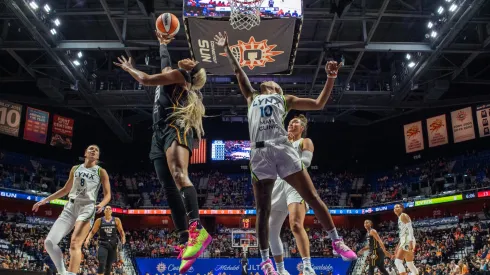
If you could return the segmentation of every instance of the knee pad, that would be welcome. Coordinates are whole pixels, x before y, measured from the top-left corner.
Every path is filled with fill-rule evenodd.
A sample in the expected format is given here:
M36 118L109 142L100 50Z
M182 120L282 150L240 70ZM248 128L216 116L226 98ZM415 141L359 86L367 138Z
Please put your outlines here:
M415 266L413 261L408 262L407 260L406 264L408 268L412 273L417 274L418 274L418 270L417 270L416 266Z
M405 268L403 264L403 260L397 259L395 259L395 265L399 273L406 273L406 272Z

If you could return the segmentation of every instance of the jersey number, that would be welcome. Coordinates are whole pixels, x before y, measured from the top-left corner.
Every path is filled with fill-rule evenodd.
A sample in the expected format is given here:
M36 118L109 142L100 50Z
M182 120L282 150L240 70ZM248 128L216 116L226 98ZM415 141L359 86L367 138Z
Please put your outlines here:
M272 107L269 105L264 106L266 107L262 106L260 107L261 113L261 117L270 117L272 115L273 111Z
M82 177L80 181L80 186L84 186L85 185L85 181Z

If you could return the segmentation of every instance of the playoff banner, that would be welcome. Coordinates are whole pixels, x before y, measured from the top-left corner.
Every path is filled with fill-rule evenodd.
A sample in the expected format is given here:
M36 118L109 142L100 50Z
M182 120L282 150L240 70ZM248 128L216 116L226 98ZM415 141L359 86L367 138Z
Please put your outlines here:
M453 135L454 143L462 142L465 141L470 140L475 138L475 134L471 107L467 107L462 109L451 112L451 118L453 130Z
M426 119L427 127L428 141L429 147L435 147L441 145L447 144L448 142L447 125L446 120L446 116L445 114L437 116Z
M27 107L25 127L24 130L24 139L27 140L39 143L46 143L48 127L49 117L49 112L47 112L29 107Z
M72 142L73 132L74 120L70 118L63 117L55 114L53 118L52 131L51 140L50 145L60 148L68 149L72 149Z
M6 101L0 101L0 133L13 136L18 137L21 119L22 105L13 103Z
M223 49L214 42L214 36L220 32L227 32L231 51L236 57L244 71L249 75L273 73L279 73L288 70L289 66L293 41L296 19L279 19L265 20L261 21L260 26L253 28L248 31L244 30L238 31L233 29L228 21L224 21L208 20L196 18L187 18L191 42L191 49L193 57L210 73L220 75L227 75L234 74Z
M489 123L490 117L490 105L481 105L483 106L478 106L476 110L477 121L479 130L479 136L482 137L490 136L490 127Z
M422 125L421 121L417 121L419 122L416 122L404 125L404 131L405 141L406 153L410 153L422 150L424 149L424 143L422 131Z
M240 263L241 258L198 258L186 275L208 274L211 270L213 274L241 275L242 267ZM139 274L163 275L170 274L179 274L180 260L173 258L136 258L136 262ZM343 261L341 258L312 258L311 260L313 269L319 274L323 274L346 275L351 263ZM293 275L299 275L302 271L302 258L285 258L285 268ZM247 274L262 274L260 267L261 258L250 258L247 267Z

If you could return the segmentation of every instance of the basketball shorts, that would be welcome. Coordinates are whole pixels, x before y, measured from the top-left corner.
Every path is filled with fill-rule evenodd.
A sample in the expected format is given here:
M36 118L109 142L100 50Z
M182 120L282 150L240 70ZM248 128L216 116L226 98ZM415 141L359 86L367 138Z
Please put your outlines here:
M70 199L64 208L58 219L63 221L68 224L72 224L74 225L76 221L84 221L84 222L88 221L93 222L94 216L95 218L96 208L94 202L81 202Z
M154 132L152 138L150 154L149 153L150 160L154 160L158 158L162 158L166 156L166 151L172 144L174 140L180 145L188 149L190 154L192 154L193 142L194 137L193 130L185 131L184 128L179 127L172 124L165 124L165 125L154 127Z
M255 181L260 180L271 179L275 180L277 177L284 178L300 171L305 167L300 159L300 158L298 153L291 144L286 140L285 142L275 143L269 143L265 142L265 146L260 148L255 148L251 150L250 165L252 176Z
M303 199L297 191L285 181L281 179L276 179L272 193L271 210L275 211L288 212L288 206L293 203L301 203L299 204L305 203L306 211L308 211L309 207L304 201Z
M410 248L410 240L409 242L408 238L409 237L400 239L399 248L405 251L410 251L409 246ZM413 246L412 248L414 249L416 245L415 239L413 242Z

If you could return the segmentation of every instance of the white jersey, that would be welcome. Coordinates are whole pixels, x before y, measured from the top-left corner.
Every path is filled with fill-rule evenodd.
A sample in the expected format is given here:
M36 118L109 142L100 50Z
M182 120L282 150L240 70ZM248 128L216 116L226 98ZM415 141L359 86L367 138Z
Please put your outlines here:
M254 97L248 111L248 115L249 129L251 142L268 141L266 140L276 139L288 135L288 133L284 126L284 120L288 112L285 96L275 93L277 94L255 95Z
M75 169L74 176L73 185L68 196L70 200L71 199L78 201L91 202L95 203L97 199L99 189L101 185L101 180L100 173L101 167L97 165L87 168L82 164Z
M408 244L411 240L411 236L410 238L411 232L412 231L413 233L412 223L411 221L407 223L402 222L401 218L401 214L398 219L399 234L400 244ZM416 241L414 240L413 240L414 242Z

